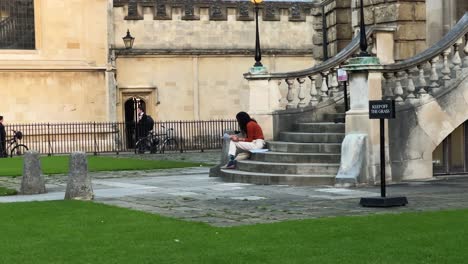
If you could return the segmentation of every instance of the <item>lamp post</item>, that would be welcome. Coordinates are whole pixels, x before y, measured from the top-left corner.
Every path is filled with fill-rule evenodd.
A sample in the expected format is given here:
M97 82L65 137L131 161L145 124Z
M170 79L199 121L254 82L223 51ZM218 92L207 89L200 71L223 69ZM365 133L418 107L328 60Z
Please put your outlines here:
M134 143L135 149L135 154L137 153L136 144L136 143L138 140L138 129L137 125L138 117L138 113L137 109L140 103L140 99L136 97L132 97L132 99L134 107L134 129L135 145Z
M365 25L364 17L364 13L363 0L360 0L360 50L361 50L359 54L360 57L367 57L371 55L367 52L367 50L368 46L367 41Z
M262 63L261 62L261 50L260 46L259 29L258 18L259 6L257 6L263 2L263 0L251 0L252 4L253 2L255 6L255 13L256 19L255 17L256 23L256 34L255 53L255 61L254 67L263 67Z
M123 38L124 44L126 49L132 49L135 38L131 36L130 32L131 31L127 30L127 35L124 37Z

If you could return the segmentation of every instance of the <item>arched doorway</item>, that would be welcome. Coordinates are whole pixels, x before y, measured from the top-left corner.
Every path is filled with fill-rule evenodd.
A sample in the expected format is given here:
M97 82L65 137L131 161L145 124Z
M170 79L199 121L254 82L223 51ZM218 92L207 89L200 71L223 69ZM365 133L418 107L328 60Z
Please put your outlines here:
M140 106L146 111L146 103L143 99L136 97L132 97L126 101L124 106L125 112L124 114L125 118L126 144L127 148L134 148L135 144L135 134L136 130L135 123L136 113L136 109L139 105Z
M448 174L461 174L468 173L468 121L467 121L461 125L454 130L448 137L444 139L442 143L437 146L433 153L433 167L435 175Z

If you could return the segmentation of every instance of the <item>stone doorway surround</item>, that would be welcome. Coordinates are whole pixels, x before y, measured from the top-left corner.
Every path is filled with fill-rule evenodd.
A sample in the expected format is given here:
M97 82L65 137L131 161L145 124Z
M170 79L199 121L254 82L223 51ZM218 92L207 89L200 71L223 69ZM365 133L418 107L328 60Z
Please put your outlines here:
M146 113L150 115L156 120L158 115L156 107L160 104L159 97L158 88L153 86L135 86L133 87L119 87L117 95L118 96L117 101L117 111L118 121L125 121L125 102L133 97L137 97L142 99L146 104Z

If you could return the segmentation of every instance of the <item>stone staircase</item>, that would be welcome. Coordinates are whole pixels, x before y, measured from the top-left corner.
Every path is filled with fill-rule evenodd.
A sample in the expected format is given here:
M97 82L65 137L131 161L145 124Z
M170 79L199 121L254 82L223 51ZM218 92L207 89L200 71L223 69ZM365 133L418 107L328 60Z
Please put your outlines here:
M253 153L250 160L238 161L237 170L232 170L222 169L220 175L223 180L229 182L235 182L259 184L300 185L334 185L336 175L340 166L341 150L341 144L345 136L345 123L336 123L333 121L343 118L344 114L326 114L323 121L319 122L301 123L296 123L294 127L294 131L280 132L279 141L267 142L267 148L271 151L263 153Z

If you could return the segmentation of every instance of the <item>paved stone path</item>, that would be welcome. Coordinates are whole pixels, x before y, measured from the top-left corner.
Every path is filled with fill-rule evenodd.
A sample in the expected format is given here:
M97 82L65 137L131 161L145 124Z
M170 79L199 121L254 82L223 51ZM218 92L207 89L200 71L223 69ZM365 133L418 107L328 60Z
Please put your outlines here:
M409 202L409 206L382 209L374 208L365 208L358 205L359 197L378 196L380 192L379 187L351 188L336 188L328 186L312 187L268 186L234 183L225 183L216 178L208 177L208 168L186 168L178 169L151 171L109 172L91 173L97 202L144 211L191 221L200 221L219 226L228 226L271 222L287 220L348 215L362 215L378 213L391 213L462 208L468 208L468 177L459 177L441 178L431 181L408 182L389 186L388 195L407 195ZM48 194L41 195L0 197L0 202L16 202L38 200L62 200L64 195L66 175L56 175L46 178ZM0 178L0 186L19 188L20 178Z

